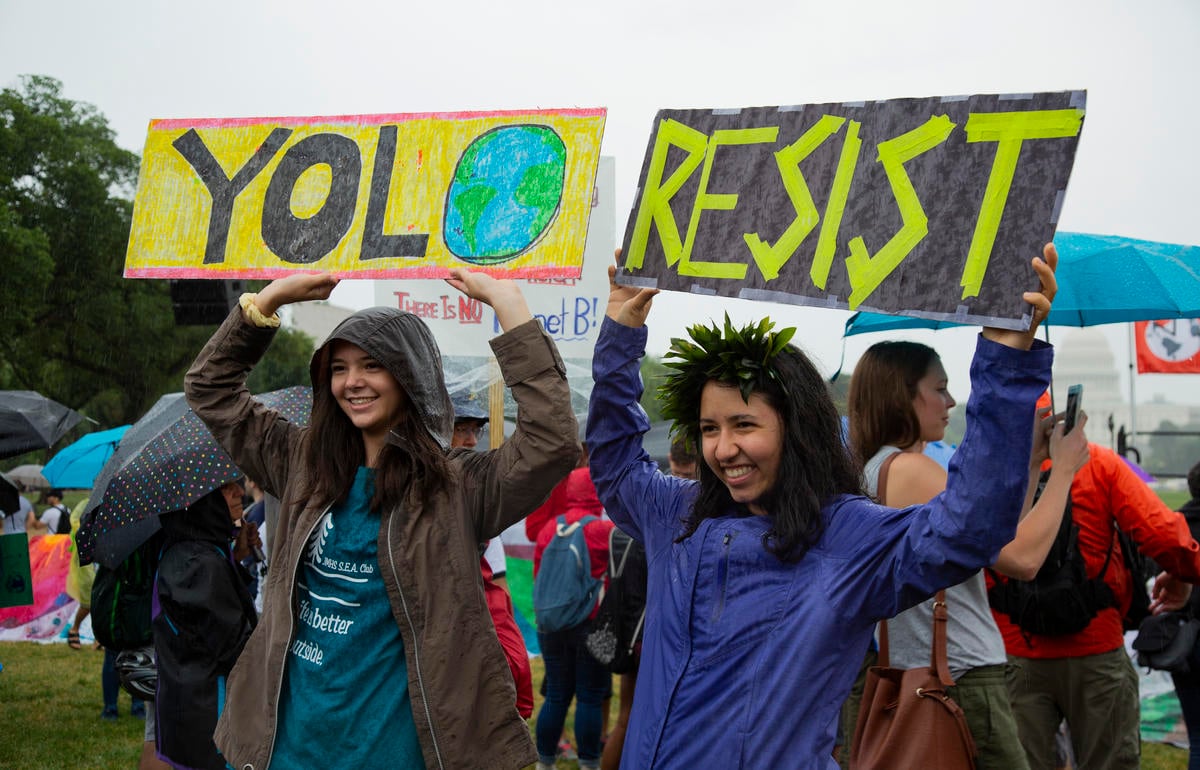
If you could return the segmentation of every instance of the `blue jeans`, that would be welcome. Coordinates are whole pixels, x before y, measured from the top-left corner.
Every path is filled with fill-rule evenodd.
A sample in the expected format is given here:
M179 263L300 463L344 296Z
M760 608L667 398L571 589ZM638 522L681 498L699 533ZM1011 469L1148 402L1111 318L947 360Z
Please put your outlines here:
M102 694L105 712L117 713L118 697L121 690L120 680L115 665L117 653L106 647L104 651L104 658L102 666ZM133 698L132 703L135 707L143 702L139 698Z
M607 666L596 661L587 650L584 641L591 624L586 622L574 628L546 634L537 632L545 668L546 698L538 715L535 734L539 761L549 764L554 763L566 716L573 696L576 700L575 731L578 758L582 768L598 767L601 750L602 701L609 692L611 673Z

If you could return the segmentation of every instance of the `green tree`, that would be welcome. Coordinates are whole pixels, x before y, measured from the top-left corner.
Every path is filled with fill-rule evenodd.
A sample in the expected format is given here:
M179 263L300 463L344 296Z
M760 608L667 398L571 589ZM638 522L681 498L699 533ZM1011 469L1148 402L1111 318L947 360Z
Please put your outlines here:
M661 407L657 397L658 387L666 376L671 370L663 364L660 358L644 356L640 365L640 372L644 387L643 395L640 402L649 417L651 423L656 423L662 420Z
M183 373L213 328L175 326L167 282L122 278L139 157L117 146L106 118L93 106L63 98L59 81L43 76L24 76L19 88L0 91L0 262L4 279L0 288L0 388L37 390L78 410L105 426L135 421L161 393L181 389Z
M314 340L308 335L298 330L284 328L279 330L263 358L254 368L247 380L247 387L254 393L262 393L297 385L310 385L309 363L315 348Z

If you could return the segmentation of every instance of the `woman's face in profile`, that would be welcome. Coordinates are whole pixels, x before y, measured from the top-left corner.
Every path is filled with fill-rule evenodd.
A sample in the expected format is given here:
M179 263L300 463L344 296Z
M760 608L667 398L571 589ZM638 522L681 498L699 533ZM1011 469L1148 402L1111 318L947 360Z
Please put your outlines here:
M943 440L949 421L949 412L957 404L948 391L948 382L946 373L940 360L935 357L923 377L918 382L912 404L920 426L920 440L926 442Z
M236 522L242 518L243 512L243 489L241 485L232 481L222 486L220 490L226 502L230 512L230 517L233 522Z
M763 515L768 513L756 503L777 485L782 454L784 429L780 414L758 393L752 394L747 404L738 388L709 380L702 392L699 424L703 457L706 464L728 489L734 501L747 505L754 514Z

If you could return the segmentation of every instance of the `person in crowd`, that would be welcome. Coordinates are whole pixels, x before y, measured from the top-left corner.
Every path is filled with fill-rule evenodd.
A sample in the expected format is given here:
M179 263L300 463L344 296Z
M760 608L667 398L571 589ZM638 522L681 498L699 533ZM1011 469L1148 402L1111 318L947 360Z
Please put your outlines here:
M1123 619L1131 601L1132 583L1116 534L1117 528L1130 534L1141 550L1165 570L1153 582L1151 610L1180 609L1192 593L1190 583L1200 580L1200 547L1191 535L1185 517L1169 509L1113 450L1089 443L1088 461L1073 477L1070 492L1071 516L1079 530L1077 542L1090 579L1102 574L1115 602L1099 611L1081 632L1055 636L1032 634L1016 625L1006 613L993 611L1015 673L1008 678L1009 694L1022 746L1031 767L1037 770L1056 767L1055 735L1065 718L1077 767L1099 770L1137 768L1140 763L1140 737L1138 677L1124 646Z
M486 405L473 393L461 393L451 399L455 414L454 431L451 446L472 449L478 446L479 441L489 424L489 416Z
M63 493L61 489L54 488L47 491L43 497L46 505L39 518L35 513L31 505L26 517L25 530L31 536L38 534L63 534L60 530L60 523L63 516L67 516L69 521L70 511L63 503Z
M532 715L534 703L532 685L532 672L526 646L516 621L512 601L505 584L507 567L503 544L498 536L481 545L480 566L486 600L491 618L511 671L516 689L516 704L518 712L525 719ZM452 398L454 413L454 430L450 448L474 450L483 431L487 425L489 417L479 400L471 394L462 394Z
M527 726L516 711L513 679L490 620L480 583L478 546L533 510L576 462L577 430L563 364L552 341L532 316L516 283L462 270L450 271L449 285L493 308L502 334L490 343L518 407L515 433L495 452L450 451L453 415L436 343L429 328L412 313L388 308L363 309L338 325L312 358L313 413L309 426L299 427L253 399L244 378L266 350L279 323L275 310L292 302L326 299L338 281L330 275L297 273L274 281L256 295L246 294L199 355L184 380L189 404L239 466L282 502L271 536L272 566L265 585L264 614L228 680L227 697L214 740L233 767L321 767L333 757L343 766L521 768L536 760Z
M901 508L925 503L946 489L946 468L924 453L928 442L942 441L955 402L949 391L947 375L935 350L923 344L905 341L887 341L870 346L858 361L850 382L848 405L851 446L862 466L866 493L889 506ZM1018 770L1027 767L1008 700L1005 672L1007 662L1003 640L991 614L983 569L946 590L948 665L956 684L947 691L963 710L977 749L976 763L981 770ZM1020 521L1015 539L1001 549L992 569L1026 581L1037 573L1058 532L1073 474L1087 459L1088 446L1084 433L1085 415L1068 437L1047 411L1036 416L1026 506L1034 493L1041 463L1048 451L1058 459L1038 501ZM928 665L933 637L933 600L927 600L888 620L890 666L905 669ZM852 736L860 695L852 692L846 715L846 731Z
M95 567L91 564L84 566L80 564L75 537L79 530L82 513L86 510L90 498L85 497L71 512L71 531L72 541L71 556L66 585L66 590L69 596L77 601L79 605L67 635L68 646L74 650L81 650L81 643L79 631L83 622L90 613L92 588L95 575Z
M249 578L238 562L251 549L244 532L238 543L238 526L243 515L241 483L228 483L208 493L186 509L160 515L164 539L155 580L155 613L152 622L158 676L155 704L157 754L172 767L223 770L227 764L211 738L221 710L226 679L258 620L248 586Z
M585 642L599 603L597 595L597 605L583 622L573 627L549 632L538 629L538 640L545 668L545 698L537 718L535 734L540 770L554 767L565 721L572 699L576 702L574 729L578 762L581 768L599 768L603 730L603 705L611 690L611 671L588 651ZM563 527L582 526L587 546L591 576L603 581L608 563L609 534L614 525L606 518L602 518L603 508L598 498L587 467L574 469L562 484L561 507L551 511L536 540L534 554L534 578L536 586L546 548ZM594 517L589 522L580 523L585 516Z
M120 681L115 664L117 653L110 649L104 648L101 676L103 707L100 718L106 721L115 721L119 718L118 701L121 690ZM146 710L144 700L132 695L131 700L130 716L141 719L146 718Z
M4 512L2 534L13 534L26 532L27 523L34 510L32 503L22 494L18 494L18 510Z
M250 577L249 590L254 599L256 612L262 613L262 585L268 566L266 555L269 547L267 534L266 513L266 496L260 485L252 479L245 478L245 488L249 504L245 505L241 524L248 530L244 536L252 542L256 541L261 544L258 549L251 548L249 555L240 562Z
M698 457L694 451L690 450L684 440L677 438L671 442L668 457L670 475L680 479L698 480Z
M618 639L619 644L633 646L631 670L619 674L619 697L617 717L604 745L601 762L601 770L618 770L633 704L643 634L646 600L647 580L645 551L640 542L630 537L618 528L614 528L610 549L618 552L623 547L629 549L619 579L621 603L617 610L622 618L622 629L633 635L631 639ZM698 467L699 457L687 446L685 441L677 438L670 445L668 459L670 475L680 479L698 480L699 474Z
M1200 770L1200 641L1191 654L1191 670L1187 673L1171 673L1188 734L1189 748L1188 770ZM1188 472L1187 481L1190 499L1177 510L1186 520L1193 538L1200 541L1200 463L1196 463ZM1188 604L1188 610L1193 617L1200 617L1200 591L1193 591Z
M699 482L662 475L641 446L649 423L640 405L639 367L647 335L644 325L655 291L613 285L595 353L587 435L593 478L609 516L647 549L649 599L637 689L622 759L622 767L830 767L839 708L849 691L875 624L966 578L993 560L1015 532L1026 491L1034 404L1049 382L1052 351L1033 335L1050 310L1057 256L1051 243L1032 264L1042 288L1022 295L1032 308L1027 331L984 328L974 357L967 433L949 473L946 492L925 504L898 510L881 506L862 495L859 469L844 448L840 420L822 376L800 350L787 344L794 330L775 331L768 321L742 328L694 326L690 341L672 346L675 367L659 390L664 413L702 453Z

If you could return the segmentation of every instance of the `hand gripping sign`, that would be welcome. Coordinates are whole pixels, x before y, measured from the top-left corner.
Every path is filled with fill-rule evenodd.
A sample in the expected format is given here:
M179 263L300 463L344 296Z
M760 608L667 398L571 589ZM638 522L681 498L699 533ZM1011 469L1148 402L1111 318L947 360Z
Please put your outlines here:
M567 278L579 276L605 114L603 109L550 110L208 120L158 120L151 122L143 157L125 269L126 277L185 278L273 278L300 269L325 271L340 277L441 278L452 267L470 267L514 277Z
M771 301L905 314L1026 329L1030 319L1018 290L1035 288L1029 262L1053 236L1082 126L1086 94L1079 91L998 96L985 95L724 110L663 110L658 113L623 243L619 283Z

